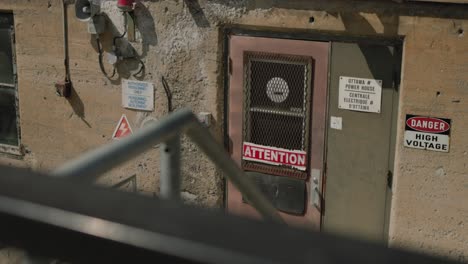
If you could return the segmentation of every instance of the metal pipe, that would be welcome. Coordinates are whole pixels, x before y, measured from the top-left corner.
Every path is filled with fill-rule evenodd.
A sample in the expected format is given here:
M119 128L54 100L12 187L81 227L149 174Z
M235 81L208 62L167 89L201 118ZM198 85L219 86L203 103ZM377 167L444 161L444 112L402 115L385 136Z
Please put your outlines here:
M174 113L157 123L151 124L131 136L93 150L70 162L60 167L50 174L60 177L67 177L84 182L92 183L97 179L99 175L106 172L111 169L151 148L153 146L165 141L182 132L193 121L194 117L190 110L186 109Z
M180 188L181 184L180 167L180 135L177 135L168 140L161 144L160 149L160 171L161 169L160 178L160 197L167 199L176 200L180 200Z
M62 0L62 4L63 22L63 33L64 53L64 57L65 77L65 81L68 82L70 81L70 74L69 59L68 30L68 11L67 13L68 4L67 0Z
M242 170L237 165L220 146L209 132L197 121L196 122L192 122L192 124L186 133L206 154L213 162L216 166L220 168L251 204L265 219L269 219L279 223L285 223L276 210L266 198L258 190L246 176Z

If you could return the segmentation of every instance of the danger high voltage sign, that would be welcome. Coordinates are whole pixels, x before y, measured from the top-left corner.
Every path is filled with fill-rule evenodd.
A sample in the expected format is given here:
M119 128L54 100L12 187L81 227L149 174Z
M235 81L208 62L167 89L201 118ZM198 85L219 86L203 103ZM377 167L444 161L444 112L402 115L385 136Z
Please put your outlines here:
M410 115L406 115L404 143L405 147L420 149L443 152L449 152L450 133L451 127L451 119L429 117Z

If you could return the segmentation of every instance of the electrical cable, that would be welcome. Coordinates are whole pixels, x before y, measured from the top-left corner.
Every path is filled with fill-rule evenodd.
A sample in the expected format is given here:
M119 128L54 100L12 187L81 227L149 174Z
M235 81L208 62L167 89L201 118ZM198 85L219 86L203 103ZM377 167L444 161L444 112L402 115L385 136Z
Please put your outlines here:
M113 40L113 51L116 52L116 45L117 39L120 39L124 37L127 33L127 12L123 12L124 20L124 32L119 36L114 37Z
M169 86L164 76L161 76L161 81L167 97L168 105L168 111L169 113L172 112L172 94L170 90Z
M96 36L96 41L98 49L99 55L99 65L102 73L109 79L114 77L116 73L116 68L114 65L113 71L111 76L109 76L105 69L103 62L103 52L101 43L99 37L99 35ZM119 57L117 46L117 41L118 39L122 39L127 33L127 22L128 24L127 17L128 12L123 12L124 20L124 31L121 35L114 37L112 41L113 45L112 48L115 56ZM142 73L145 69L145 64L140 58L136 57L134 59L138 60L139 64L140 64L140 68L137 73L133 74L134 77L138 78L138 75Z
M99 65L102 73L109 79L113 78L114 77L116 73L116 69L115 65L114 65L111 77L109 75L105 69L103 61L103 52L102 45L100 40L99 35L96 35L96 41L99 55L98 60L99 58ZM116 42L117 44L117 39L121 39L122 38L126 35L127 31L127 19L126 12L124 12L124 32L119 36L114 37L112 42L113 44L112 48L115 56L118 56L117 51Z
M141 65L140 68L137 73L133 74L134 77L138 78L138 75L143 72L145 68L145 64L144 63L140 58L136 57L134 58L139 61L140 65Z
M96 36L96 40L99 56L98 54L99 64L100 68L102 73L109 79L113 78L114 77L116 73L116 69L114 65L113 70L113 71L111 76L109 76L105 69L103 62L103 52L99 36L97 34Z
M113 50L116 55L117 55L117 41L118 39L122 39L127 33L128 19L129 12L125 11L121 13L123 13L124 21L123 25L124 27L124 32L119 36L114 37L113 40ZM139 58L135 57L136 61L137 59L140 65L141 65L137 73L133 74L134 77L138 78L138 75L144 71L145 67L145 65L143 61Z

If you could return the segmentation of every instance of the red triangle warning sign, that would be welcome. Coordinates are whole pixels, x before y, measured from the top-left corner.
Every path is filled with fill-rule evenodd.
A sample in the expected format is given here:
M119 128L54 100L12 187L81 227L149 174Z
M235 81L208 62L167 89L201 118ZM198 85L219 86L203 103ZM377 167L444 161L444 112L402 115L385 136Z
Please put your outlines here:
M127 136L131 135L133 133L128 120L125 114L123 114L118 123L115 129L113 134L112 139L120 139Z

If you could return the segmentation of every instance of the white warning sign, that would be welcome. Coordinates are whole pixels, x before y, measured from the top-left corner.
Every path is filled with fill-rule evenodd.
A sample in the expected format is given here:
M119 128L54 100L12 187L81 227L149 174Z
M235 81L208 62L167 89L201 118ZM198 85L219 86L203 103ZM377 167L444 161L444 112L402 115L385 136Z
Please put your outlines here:
M382 81L382 80L360 78L352 77L340 76L339 85L339 97L338 108L356 111L379 113L381 112Z
M131 109L141 110L148 111L154 111L154 87L152 83L139 81L129 80L122 80L122 103L123 107Z

